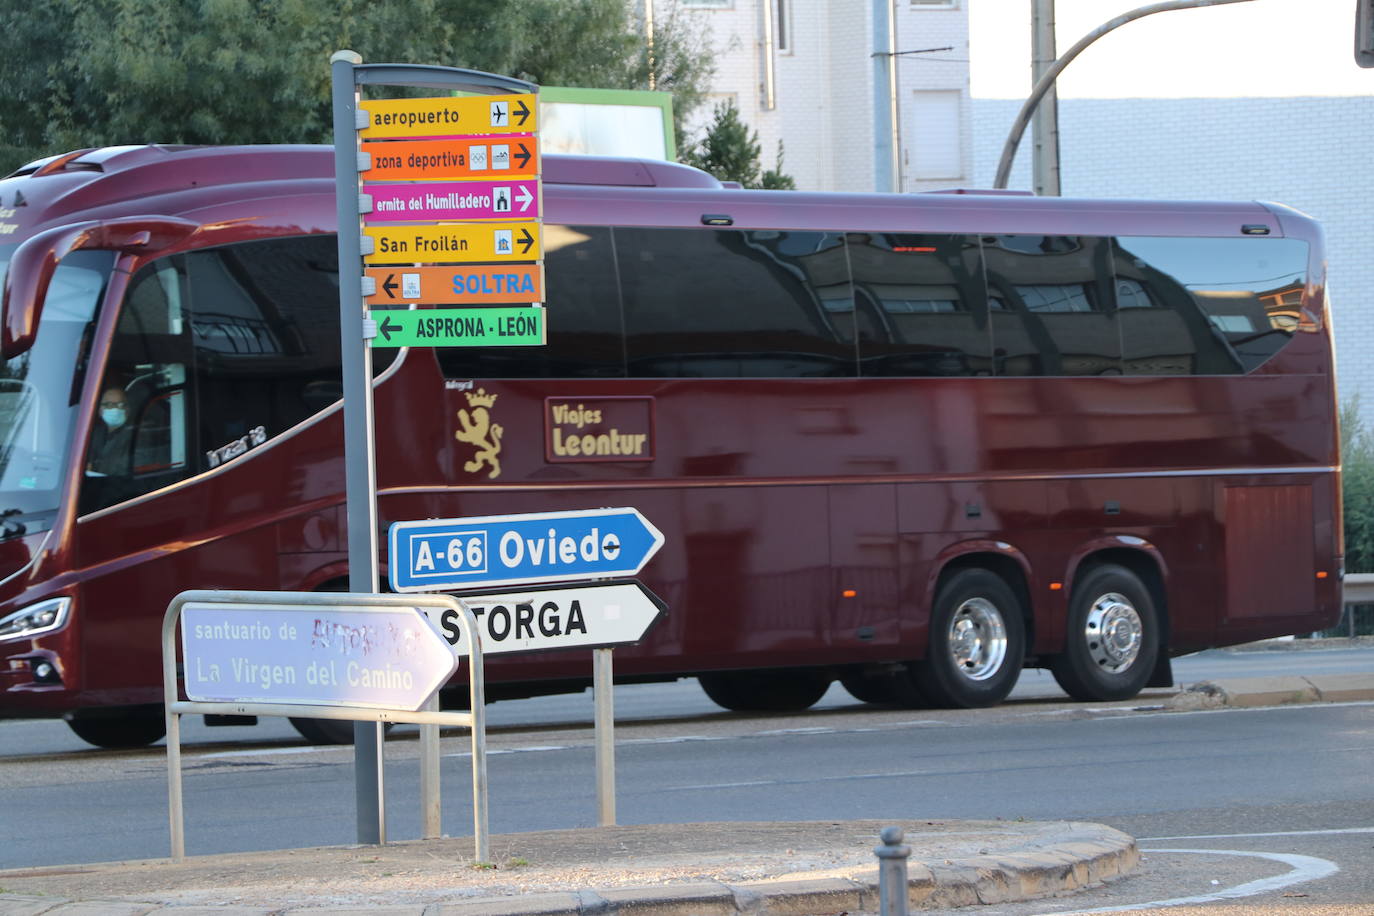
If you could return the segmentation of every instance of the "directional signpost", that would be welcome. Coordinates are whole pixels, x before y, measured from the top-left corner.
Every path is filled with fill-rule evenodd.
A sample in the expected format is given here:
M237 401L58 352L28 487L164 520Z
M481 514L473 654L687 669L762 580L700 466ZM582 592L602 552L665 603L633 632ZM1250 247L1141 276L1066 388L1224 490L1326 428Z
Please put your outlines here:
M447 643L418 607L351 606L347 607L268 605L255 607L229 603L193 602L182 605L182 640L186 695L192 701L335 705L417 710L456 672L457 662Z
M537 302L543 300L543 271L538 264L512 264L508 265L488 265L400 268L367 268L364 275L373 281L373 292L365 293L365 301L373 305L405 305L411 302L442 304L469 302L495 303L518 302Z
M539 173L539 160L537 143L533 137L511 137L498 140L486 137L471 137L462 139L381 142L363 142L362 151L370 157L370 168L362 172L363 181L422 181L485 178L533 177Z
M428 309L412 311L386 310L378 312L378 346L528 346L542 344L544 329L542 311L528 308L485 308L481 309Z
M180 862L186 856L182 794L180 718L187 714L303 717L371 723L408 722L421 724L421 804L427 838L441 836L438 729L441 725L467 727L471 731L475 857L483 862L488 854L484 693L481 639L473 613L451 596L196 590L179 593L169 605L162 626L163 698L167 724L168 808L173 860ZM439 712L435 694L456 671L458 658L428 618L429 609L468 646L477 640L477 650L468 654L468 712ZM379 797L375 814L384 823ZM178 699L179 687L189 699Z
M369 264L410 264L413 269L397 277L395 271L370 271L362 278L365 301L370 307L457 305L469 308L414 319L397 317L392 308L376 308L368 314L377 331L368 341L371 347L432 346L541 346L547 338L542 307L544 288L541 254L537 240L542 207L539 172L537 96L533 93L366 101L366 124L360 128L360 202L371 250L362 253ZM497 261L497 266L453 270L445 265ZM508 264L518 257L532 263ZM490 305L504 307L493 314Z
M410 310L369 311L364 299L389 285L363 275L363 264L421 266L538 263L541 255L537 85L507 77L450 67L398 64L364 64L355 52L342 50L330 56L338 233L339 288L350 592L375 595L379 590L371 346L417 345L419 336L403 345L404 334L392 333ZM431 315L424 340L433 345L491 344L493 339L538 344L544 341L543 309L523 292L499 304L508 308L523 305L518 315L464 316ZM382 733L379 725L359 723L355 729L355 792L359 843L384 843ZM494 301L479 276L474 295L425 301L424 294L439 290L435 283L417 280L420 298L403 297L406 306L454 305L485 306ZM390 100L363 98L367 87L421 87L435 91L434 98ZM421 745L438 747L437 725L422 724ZM463 328L463 336L427 334ZM418 193L407 182L424 183Z
M458 97L452 96L413 99L369 100L364 105L371 119L360 131L362 139L376 139L454 137L478 134L533 134L537 127L537 100L531 93Z
M401 522L392 523L389 530L389 580L395 592L450 590L635 575L664 543L664 536L633 507L595 510Z
M369 264L413 264L421 262L467 263L484 261L505 263L514 260L538 260L542 255L540 227L538 223L506 222L464 223L429 225L388 225L366 228L362 239L364 261Z
M447 67L363 63L351 50L332 56L350 591L376 595L376 498L370 347L540 346L546 338L537 86L511 78ZM395 592L442 591L635 575L664 542L663 535L634 509L398 522L390 528L390 578ZM600 823L614 824L610 646L638 641L667 608L638 582L584 582L531 592L480 595L436 613L450 663L470 654L475 678L483 653L575 647L592 648ZM392 647L369 662L328 656L330 663L269 649L217 642L231 624L192 609L186 655L205 664L186 673L207 696L289 696L294 703L326 702L339 691L386 690L386 702L413 701L449 676L407 666L434 650L411 620L385 625L416 636L402 642L418 655L401 662ZM359 843L385 842L381 794L381 729L356 729L355 764ZM362 99L361 88L370 85L433 88L443 94L421 99ZM273 633L284 645L301 634L265 609L247 634ZM437 759L438 727L422 724L423 760ZM329 652L312 629L310 653ZM420 596L374 596L380 599L421 601ZM437 780L437 765L421 781Z
M662 533L633 507L595 510L398 522L389 526L390 582L395 592L430 591L635 575L665 542ZM612 646L636 642L664 616L666 605L637 581L623 582L583 582L552 589L465 595L464 606L476 617L482 654L592 647L595 745L599 825L615 825ZM459 655L470 651L448 617L442 611L430 617Z
M667 612L666 604L637 580L612 582L590 582L571 584L555 588L516 592L465 594L464 603L477 620L483 656L504 653L570 649L602 648L637 643ZM448 609L434 608L428 610L429 621L441 632L456 656L465 656L469 648L463 640L456 613Z

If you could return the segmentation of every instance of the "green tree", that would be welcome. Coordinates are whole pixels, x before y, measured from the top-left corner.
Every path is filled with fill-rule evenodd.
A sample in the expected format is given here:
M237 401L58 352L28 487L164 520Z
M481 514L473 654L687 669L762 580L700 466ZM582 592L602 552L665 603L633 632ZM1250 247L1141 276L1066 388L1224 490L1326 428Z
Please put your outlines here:
M1346 571L1352 573L1374 573L1374 437L1363 422L1359 397L1355 396L1341 408L1341 441L1343 506Z
M722 181L734 181L747 188L795 189L795 181L782 172L783 153L780 141L774 169L763 171L760 162L761 148L757 132L743 123L733 100L715 106L711 123L699 144L686 150L682 161L708 172Z
M517 76L545 85L630 89L656 87L673 92L677 115L686 117L701 98L712 67L703 37L675 15L663 15L656 24L652 57L625 0L336 0L328 5L310 0L53 0L30 7L9 4L0 14L0 149L0 175L29 159L82 147L146 142L193 143L326 142L331 134L329 54L344 47L358 51L366 61L451 65Z

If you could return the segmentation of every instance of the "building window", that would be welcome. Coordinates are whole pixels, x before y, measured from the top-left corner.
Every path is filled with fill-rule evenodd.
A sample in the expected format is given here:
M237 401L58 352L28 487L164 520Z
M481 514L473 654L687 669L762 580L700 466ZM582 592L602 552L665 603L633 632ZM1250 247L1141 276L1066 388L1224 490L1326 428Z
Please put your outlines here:
M959 6L959 0L910 0L910 4L913 9L934 10L944 10L957 9Z
M775 18L774 27L776 39L776 46L780 52L791 52L793 43L790 25L791 4L790 0L775 0Z
M960 118L961 100L959 90L933 90L913 92L910 119L910 178L919 181L962 179L964 175L961 122Z

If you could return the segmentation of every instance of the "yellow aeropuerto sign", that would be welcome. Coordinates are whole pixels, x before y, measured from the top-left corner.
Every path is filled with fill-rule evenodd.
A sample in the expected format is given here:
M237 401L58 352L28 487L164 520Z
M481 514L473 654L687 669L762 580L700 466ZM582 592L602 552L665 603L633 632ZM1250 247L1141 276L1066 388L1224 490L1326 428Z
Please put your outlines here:
M367 126L360 131L362 139L387 139L466 136L481 134L510 134L533 133L537 130L538 107L536 94L513 94L509 95L449 97L388 100L365 100L358 106L368 114Z
M422 225L370 226L364 227L364 237L372 239L371 252L364 255L364 261L369 264L432 264L495 261L535 261L542 257L541 226L537 221L489 222L443 223Z

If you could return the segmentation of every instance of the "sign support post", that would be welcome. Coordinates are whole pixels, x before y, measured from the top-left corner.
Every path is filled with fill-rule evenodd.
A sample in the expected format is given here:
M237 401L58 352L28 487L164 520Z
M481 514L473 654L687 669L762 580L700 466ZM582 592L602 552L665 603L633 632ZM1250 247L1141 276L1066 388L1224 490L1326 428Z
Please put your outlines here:
M363 64L360 54L342 49L331 56L332 93L338 232L341 354L343 371L345 469L347 500L347 532L350 592L374 595L379 591L372 371L367 314L363 302L362 245L362 215L369 209L361 192L361 132L367 125L361 113L361 85L380 85L475 91L479 93L522 92L533 93L536 87L527 82L476 71L428 65ZM380 722L356 722L355 727L355 787L358 843L384 844L383 729Z
M599 826L615 826L616 819L612 651L611 647L593 649L593 679L595 755Z
M354 76L355 68L363 62L360 55L344 49L331 57L338 235L341 348L343 376L349 589L352 593L373 594L379 591L375 501L376 496L371 356L363 335L362 286L348 281L348 266L361 264L361 218L357 186L359 144L357 118L360 95ZM354 722L357 843L385 844L385 824L381 722Z

